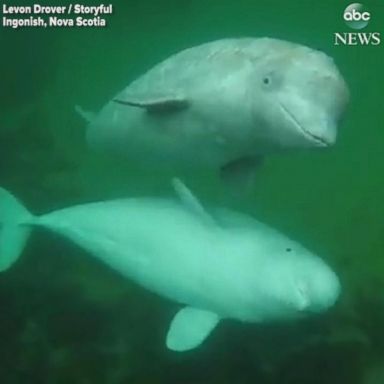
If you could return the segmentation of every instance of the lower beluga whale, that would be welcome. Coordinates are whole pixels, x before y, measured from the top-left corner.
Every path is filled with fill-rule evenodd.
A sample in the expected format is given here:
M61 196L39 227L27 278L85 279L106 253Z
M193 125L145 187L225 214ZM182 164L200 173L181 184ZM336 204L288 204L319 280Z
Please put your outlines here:
M348 86L333 59L325 53L297 43L271 38L229 38L206 43L183 50L165 59L132 82L110 99L96 115L76 108L88 123L86 136L88 144L93 148L125 156L131 162L152 166L164 164L192 169L203 168L218 169L225 178L235 179L242 175L247 179L259 164L263 156L282 151L310 148L324 148L332 146L336 140L338 128L349 100Z
M173 183L178 199L142 198L131 198L80 205L56 211L40 216L34 216L8 191L0 188L0 271L4 271L15 263L22 251L33 228L38 227L54 232L68 239L122 275L149 290L184 306L173 318L166 339L167 348L176 351L186 351L199 346L213 330L222 319L234 319L244 322L259 323L291 320L325 311L335 303L340 293L339 279L330 267L320 258L296 242L266 225L246 215L220 208L207 210L180 180L174 179Z

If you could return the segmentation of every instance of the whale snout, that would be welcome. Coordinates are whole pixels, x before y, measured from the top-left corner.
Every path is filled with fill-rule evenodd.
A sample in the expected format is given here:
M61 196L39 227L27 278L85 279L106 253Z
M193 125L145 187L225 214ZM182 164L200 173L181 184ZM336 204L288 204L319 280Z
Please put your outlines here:
M328 147L332 146L336 143L337 135L337 128L335 123L326 118L322 118L324 119L319 119L320 121L316 123L303 128L309 139L313 142L314 146L323 147Z
M317 52L305 52L290 63L285 72L284 85L276 93L278 103L281 111L280 115L284 121L281 125L290 141L289 145L293 147L329 147L336 143L338 126L343 117L350 98L349 89L344 79L331 59L324 54Z
M335 305L340 295L341 290L341 286L338 276L326 265L319 265L315 273L310 278L300 285L301 295L306 297L306 301L302 300L306 305L301 306L301 310L306 312L317 313L324 311Z
M291 127L291 129L296 131L296 138L297 142L302 141L302 144L297 143L297 145L311 147L329 147L335 144L337 137L337 128L336 123L332 121L329 117L319 113L317 117L315 111L303 102L294 104L292 103L280 101L281 109Z

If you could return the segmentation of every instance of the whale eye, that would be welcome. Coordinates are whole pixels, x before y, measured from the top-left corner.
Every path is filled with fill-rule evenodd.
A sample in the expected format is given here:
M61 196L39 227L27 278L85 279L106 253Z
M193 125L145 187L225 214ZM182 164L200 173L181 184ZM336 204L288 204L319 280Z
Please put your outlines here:
M286 248L286 252L291 252L293 250L290 248Z
M258 80L261 87L262 88L266 91L272 91L280 89L283 85L284 79L282 74L275 71L267 71L269 72L262 73Z
M270 85L271 81L271 78L269 76L265 76L262 81L264 85Z

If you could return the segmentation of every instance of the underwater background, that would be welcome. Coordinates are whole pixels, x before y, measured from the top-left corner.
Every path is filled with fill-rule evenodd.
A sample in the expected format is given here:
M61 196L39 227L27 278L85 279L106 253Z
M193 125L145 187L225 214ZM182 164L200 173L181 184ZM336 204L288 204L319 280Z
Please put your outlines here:
M121 277L66 240L43 231L35 231L19 261L9 270L0 274L0 382L5 384L64 383L149 384L153 383L220 384L232 383L285 384L383 384L384 380L384 61L384 46L334 46L334 32L351 32L342 19L343 10L350 3L344 1L190 0L123 0L113 2L114 14L106 17L108 24L106 28L0 29L0 185L15 193L36 215L75 204L126 196L170 196L172 192L168 176L157 169L141 169L120 159L92 152L84 143L85 124L73 110L76 103L95 111L131 81L155 64L181 49L223 37L268 36L301 43L324 51L335 59L351 90L351 101L336 144L331 150L304 151L270 157L259 173L254 190L244 198L227 195L220 181L206 174L189 177L188 185L206 204L217 203L246 212L291 236L323 257L341 277L343 292L338 304L327 314L295 323L275 325L246 325L225 320L200 348L180 354L167 350L164 341L169 324L179 306L152 294ZM384 6L383 1L364 1L373 17L365 31L383 32ZM63 1L51 0L48 5L65 5ZM18 0L17 5L31 5Z

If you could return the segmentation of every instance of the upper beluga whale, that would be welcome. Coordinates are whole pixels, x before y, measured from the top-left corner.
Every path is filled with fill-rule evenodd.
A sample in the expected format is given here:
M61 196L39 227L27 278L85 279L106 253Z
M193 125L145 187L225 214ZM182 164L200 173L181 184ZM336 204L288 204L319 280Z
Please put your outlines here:
M134 161L152 166L167 163L182 167L208 167L220 169L224 176L239 173L250 174L259 163L262 156L279 151L304 148L321 148L333 145L336 140L338 126L349 100L348 87L332 58L324 53L296 43L270 38L240 38L218 40L184 50L171 56L145 73L118 93L96 114L87 113L77 106L77 110L89 122L86 137L91 147L122 154Z
M28 212L18 200L5 190L0 188L0 271L6 270L17 260L32 229L38 227L52 231L67 238L121 274L147 289L183 305L172 321L166 339L167 348L177 351L189 350L199 346L222 319L231 319L257 323L290 320L312 313L319 313L326 310L336 302L340 292L340 284L337 276L324 261L299 244L273 229L245 215L223 209L206 210L181 181L174 180L174 187L180 199L132 198L74 206L37 217Z

